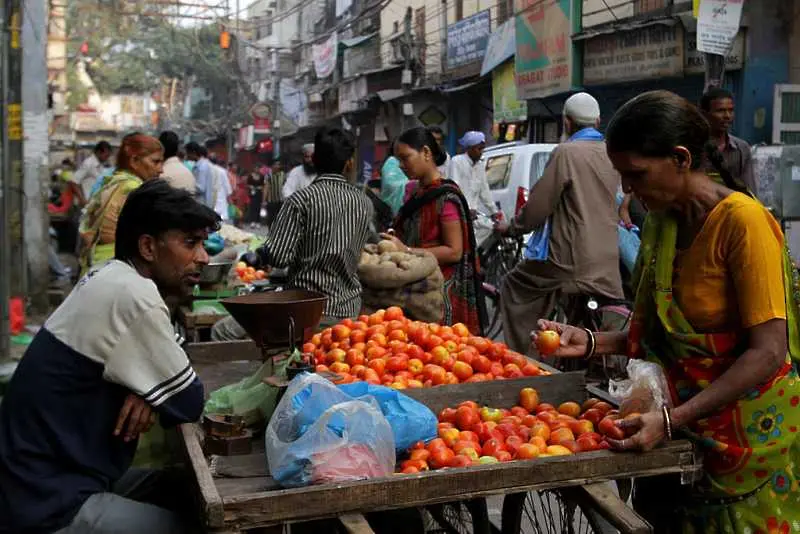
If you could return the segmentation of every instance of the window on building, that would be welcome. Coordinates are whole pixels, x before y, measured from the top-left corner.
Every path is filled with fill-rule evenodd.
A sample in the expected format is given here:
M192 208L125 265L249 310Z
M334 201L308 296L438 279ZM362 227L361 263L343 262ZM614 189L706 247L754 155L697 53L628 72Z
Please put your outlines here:
M463 0L456 0L455 6L456 10L456 21L459 21L463 19L463 15L464 9Z
M426 17L425 8L424 6L415 10L415 33L418 52L418 57L420 64L425 65L426 59Z
M265 32L265 37L272 36L273 32L273 11L266 11Z
M634 0L634 11L635 15L645 14L649 13L653 11L660 10L665 8L666 0Z
M513 159L513 155L508 154L493 157L489 157L486 163L486 171L487 179L490 189L495 190L505 189L508 185L510 178Z
M513 16L513 0L498 0L497 7L497 25L503 24L506 21Z

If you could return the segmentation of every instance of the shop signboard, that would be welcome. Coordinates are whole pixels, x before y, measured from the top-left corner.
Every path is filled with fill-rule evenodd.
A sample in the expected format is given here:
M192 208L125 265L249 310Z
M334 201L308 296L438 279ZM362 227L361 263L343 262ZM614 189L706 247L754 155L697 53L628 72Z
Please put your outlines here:
M317 78L320 79L326 78L332 74L336 66L338 54L338 44L336 31L326 40L312 46L313 62Z
M684 72L687 74L703 74L705 71L705 55L697 50L697 34L686 32L685 47L685 67ZM726 56L725 65L726 71L731 71L740 70L744 67L745 53L745 33L743 29L737 34L730 51Z
M487 9L448 26L447 31L447 45L446 62L448 71L467 65L483 61L491 32L491 24L490 11Z
M606 34L586 39L584 48L583 69L584 85L596 85L683 75L684 65L683 27L679 24L667 25L657 24L632 30Z
M697 27L698 41L697 49L701 52L722 55L727 55L739 30L744 0L702 0L699 6Z
M498 67L493 72L492 88L493 93L494 123L524 121L527 116L527 104L525 100L520 101L517 97L517 91L514 78L514 63L509 61Z
M490 72L515 54L516 45L515 36L515 21L513 16L511 18L498 27L490 36L486 52L484 56L480 75L483 76Z
M516 0L515 33L516 39L515 76L518 98L523 99L541 98L568 91L572 85L573 62L572 29L572 0Z

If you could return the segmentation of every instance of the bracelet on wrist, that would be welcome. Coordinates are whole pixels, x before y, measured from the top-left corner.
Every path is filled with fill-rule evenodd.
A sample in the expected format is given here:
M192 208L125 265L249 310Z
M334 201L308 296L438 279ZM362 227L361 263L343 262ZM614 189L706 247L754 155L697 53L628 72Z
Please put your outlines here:
M582 329L585 331L588 337L587 348L585 358L589 359L596 355L597 343L595 334L588 328Z
M672 441L673 437L673 430L671 418L669 411L668 405L662 405L662 411L664 426L665 434L668 440Z

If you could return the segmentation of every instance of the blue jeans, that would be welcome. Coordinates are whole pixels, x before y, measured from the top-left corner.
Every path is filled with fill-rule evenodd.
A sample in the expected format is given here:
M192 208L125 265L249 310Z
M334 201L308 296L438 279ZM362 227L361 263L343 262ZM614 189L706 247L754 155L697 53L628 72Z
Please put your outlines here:
M165 471L132 468L128 470L114 486L113 492L93 494L80 508L70 525L60 530L55 534L76 534L80 533L97 534L166 534L190 532L178 514L152 503L160 503L173 498L178 494L186 495L186 490L180 491L168 484L162 485Z

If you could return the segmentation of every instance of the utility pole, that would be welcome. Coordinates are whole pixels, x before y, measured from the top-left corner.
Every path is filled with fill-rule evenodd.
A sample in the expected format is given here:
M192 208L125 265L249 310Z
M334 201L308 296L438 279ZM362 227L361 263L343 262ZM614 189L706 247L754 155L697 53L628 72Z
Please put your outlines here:
M22 40L24 68L22 72L24 92L22 96L23 110L23 128L25 132L24 153L24 190L23 205L25 237L24 243L27 265L26 274L30 275L30 282L25 284L32 309L42 313L46 312L49 305L47 290L49 284L48 233L49 222L46 207L45 185L48 181L49 151L47 101L47 81L48 77L47 62L47 0L25 0L25 15L22 22Z
M409 5L406 10L404 21L404 39L405 49L404 58L405 62L402 77L402 82L403 88L407 93L403 109L403 128L404 130L410 127L409 120L409 109L412 105L411 101L410 92L412 80L411 74L412 54L414 49L412 41L411 27L412 19L412 9Z
M21 89L22 59L22 43L21 26L22 16L20 0L8 0L0 3L0 23L3 27L0 36L0 102L2 109L0 116L0 134L2 138L0 177L2 181L2 213L0 232L0 305L2 311L2 324L0 328L0 357L8 357L10 353L10 325L9 302L11 297L25 295L25 253L23 243L22 204L23 194L22 121Z
M10 255L8 221L10 190L7 169L8 150L7 135L8 117L5 108L6 104L8 75L8 49L7 14L5 10L5 2L0 2L0 106L2 110L0 114L0 276L0 360L7 360L10 356L10 315L9 310L10 288Z
M724 82L726 56L708 53L704 53L705 71L705 77L704 90L707 90L712 87L721 87Z

